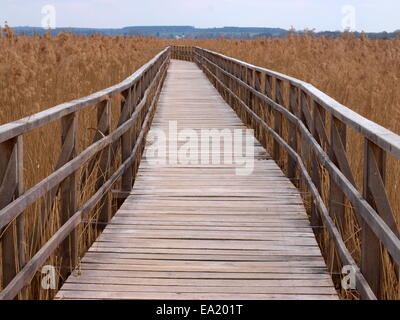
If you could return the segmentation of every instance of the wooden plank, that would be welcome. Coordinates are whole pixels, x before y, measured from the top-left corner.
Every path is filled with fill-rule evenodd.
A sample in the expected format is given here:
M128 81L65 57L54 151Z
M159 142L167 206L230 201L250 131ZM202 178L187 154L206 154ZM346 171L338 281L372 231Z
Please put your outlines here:
M284 267L281 265L276 266L250 267L242 267L234 265L229 267L223 266L196 266L162 265L139 265L117 264L108 264L104 263L100 264L86 263L81 265L81 270L102 270L106 271L117 270L130 272L131 271L156 271L177 272L175 271L184 272L197 272L220 273L226 272L233 273L237 272L242 273L253 273L283 273L301 274L318 273L322 273L326 272L326 267L317 267L303 266L305 267L289 266Z
M87 291L65 291L63 290L58 293L57 298L61 300L66 299L90 299L113 300L111 299L124 300L300 300L337 300L337 296L332 294L324 295L294 294L225 294L219 293L215 294L209 293L149 293L138 292L136 293L128 292L109 292Z
M237 279L174 279L152 278L135 278L113 277L106 277L101 280L102 284L138 285L155 286L188 286L196 288L205 286L222 287L237 287L241 286L248 287L328 287L332 289L330 279L284 279L269 279L265 280L259 279L255 280L245 279L247 280ZM70 284L98 284L100 279L97 277L75 276L70 279Z
M191 281L194 280L244 280L242 281L254 280L258 281L263 280L320 280L324 279L329 282L331 281L330 275L327 273L289 273L284 270L280 272L261 272L257 273L239 272L213 272L171 271L136 271L132 270L128 271L120 270L79 270L79 277L87 277L104 278L108 277L117 278L140 279L156 279L179 280ZM69 279L75 278L75 276L71 276Z
M183 222L213 222L222 222L222 220L230 222L251 223L268 222L269 218L264 216L267 214L262 215L252 216L251 217L243 216L232 216L216 217L212 215L181 216L177 215L171 215L149 216L138 215L134 216L130 219L123 218L117 217L113 222L120 223L135 223L138 218L140 222L141 221L157 221L176 222L174 221ZM309 227L309 222L303 221L285 221L272 221L271 225L280 227L282 226L293 227L297 226L300 227Z
M100 252L122 254L172 254L209 254L216 255L222 259L226 255L230 256L239 254L247 257L249 255L260 257L269 256L307 256L309 257L320 256L320 250L317 248L308 248L307 251L287 248L289 249L282 251L268 251L268 248L260 249L235 249L231 248L227 249L212 248L208 249L204 248L199 249L187 248L146 248L142 247L124 248L118 247L116 242L113 246L103 246L102 243L94 243L88 252Z
M301 242L304 238L313 238L313 234L309 233L293 232L288 235L282 236L282 232L276 232L274 233L269 231L261 232L255 232L225 231L202 231L174 230L173 234L170 230L165 231L158 230L157 234L159 238L168 239L168 238L177 239L219 239L244 240L277 240L285 238L299 238ZM131 228L133 229L107 229L103 234L107 234L113 237L123 237L146 238L154 238L154 232L151 230L138 230Z
M148 253L124 253L108 252L104 251L91 251L86 253L85 257L88 258L107 259L107 258L130 259L153 260L168 260L197 261L195 260L204 261L259 261L257 262L267 261L324 261L317 253L315 256L298 254L298 255L282 252L271 254L257 252L257 255L246 255L243 251L238 252L230 251L229 254L221 254L222 249L211 254L210 251L198 250L199 254L189 254L167 253L155 253L152 251L148 251Z
M167 286L157 286L121 284L94 284L88 283L82 284L68 283L63 287L63 291L89 291L112 292L144 293L152 292L153 293L168 293L172 292L183 293L196 293L227 294L232 294L233 291L236 294L298 294L333 295L337 294L332 287L313 287L305 284L303 287L287 287L279 286L275 287L247 286L239 286L235 287L231 286L199 286L195 287L189 286L179 286L175 285Z
M312 235L313 234L309 229L309 227L300 228L279 226L260 227L257 223L253 226L216 226L211 224L207 225L199 226L191 224L192 225L180 225L172 224L168 225L158 224L147 224L149 223L141 224L116 224L110 223L106 232L116 230L121 231L126 230L130 230L134 228L138 231L149 230L166 231L164 230L175 231L183 230L192 231L235 231L239 232L242 231L246 231L250 233L257 232L282 233L286 233L289 235L298 233L308 234Z
M149 266L155 266L153 267L161 266L165 267L168 266L180 267L189 269L199 267L210 267L209 271L221 268L228 269L235 269L241 267L254 267L253 271L262 270L261 268L267 267L290 268L294 267L301 268L311 267L312 268L325 268L324 262L321 258L318 262L306 256L303 260L287 261L219 261L215 260L205 261L195 260L191 261L175 260L170 261L165 259L159 260L119 258L113 257L107 256L107 264L118 266L136 266L143 265L144 267ZM103 258L91 257L86 257L81 261L86 264L102 264Z

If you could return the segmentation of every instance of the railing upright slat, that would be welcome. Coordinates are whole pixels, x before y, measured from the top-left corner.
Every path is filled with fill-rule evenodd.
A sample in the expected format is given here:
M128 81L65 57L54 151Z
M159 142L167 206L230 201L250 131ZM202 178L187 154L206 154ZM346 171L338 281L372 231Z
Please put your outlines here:
M299 113L299 96L298 89L290 84L289 91L289 109L293 114L298 115ZM298 142L296 126L291 122L289 120L288 127L288 135L289 143L290 147L298 153ZM296 171L297 167L296 160L288 153L287 157L288 171L288 176L291 180L294 185L299 186L297 180Z
M60 184L60 223L62 227L74 214L78 209L78 182L77 171L75 171L66 179ZM61 266L60 276L65 279L76 267L78 259L78 239L76 227L60 246ZM78 113L73 113L73 114L66 116L61 119L61 145L70 151L69 156L65 161L68 162L77 156L77 141L78 119Z
M20 191L19 185L21 172L21 165L19 161L18 152L19 151L18 144L19 139L16 137L0 144L0 209L3 208L13 201ZM20 266L17 263L19 254L20 244L17 233L17 226L15 220L3 229L0 229L2 250L2 283L3 287L9 283L15 276Z
M122 162L126 161L132 153L133 147L133 127L123 135L121 139L122 153ZM125 103L121 103L121 114L123 123L128 120L132 115L133 111L133 97L132 99L134 88L130 88L125 98ZM133 185L133 173L132 168L128 168L122 176L122 191L130 192Z
M106 100L99 105L97 109L97 130L99 134L99 138L110 135L111 129L111 98ZM97 191L108 179L110 174L111 152L111 147L112 146L108 145L100 152L97 173L97 177L95 187ZM97 222L97 226L100 230L104 228L111 218L111 198L107 194L102 200L99 205L99 210Z
M382 270L382 264L381 245L379 239L372 231L367 224L363 222L362 227L362 234L361 238L362 242L361 247L361 269L370 286L378 298L381 298L382 290L381 284L383 275ZM372 143L367 139L365 139L364 150L364 167L363 190L363 196L375 210L378 210L373 197L369 184L373 175L379 175L384 183L385 179L386 173L386 155L384 151ZM372 161L376 161L377 165L376 169L372 171L370 163Z

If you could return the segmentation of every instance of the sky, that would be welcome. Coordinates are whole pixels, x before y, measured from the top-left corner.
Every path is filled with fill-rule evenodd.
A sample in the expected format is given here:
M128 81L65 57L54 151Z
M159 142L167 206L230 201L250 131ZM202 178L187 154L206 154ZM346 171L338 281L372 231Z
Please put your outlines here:
M188 25L198 27L218 27L229 26L252 27L277 27L288 29L292 26L297 30L312 29L319 31L329 30L334 31L349 28L353 30L371 32L400 30L400 0L394 0L51 0L0 0L0 25L7 21L10 26L38 26L49 25L59 27L121 28L126 26L175 25Z

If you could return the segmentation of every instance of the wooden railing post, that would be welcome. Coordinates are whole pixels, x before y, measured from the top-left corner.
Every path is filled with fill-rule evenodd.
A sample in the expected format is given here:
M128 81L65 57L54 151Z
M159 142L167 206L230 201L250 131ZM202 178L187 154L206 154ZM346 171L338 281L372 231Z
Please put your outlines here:
M106 136L110 134L111 126L111 99L107 99L100 104L97 110L98 131L101 136ZM108 146L102 150L100 157L100 161L98 165L98 177L96 185L96 190L99 189L108 178L110 169L111 148L112 147ZM111 197L107 194L102 199L99 206L100 210L98 218L98 228L103 229L108 222L111 218Z
M254 79L255 79L254 75L255 71L253 69L249 68L247 68L247 76L246 83L253 88L254 88ZM246 90L246 104L253 110L254 105L253 104L253 94L250 90Z
M382 273L382 259L380 241L364 221L362 225L362 234L361 269L364 276L368 282L371 288L377 297L380 298L382 293L381 289ZM369 185L372 175L379 175L384 183L385 182L386 166L385 152L381 149L366 139L364 147L364 167L363 190L363 197L377 210ZM371 170L370 161L376 161L377 167L378 170Z
M140 79L138 83L139 84L138 89L139 87L139 100L141 101L144 95L145 90L144 75L140 78Z
M312 134L313 131L313 123L311 113L309 107L310 103L311 105L310 97L307 93L299 89L300 109L300 113L298 116L301 121L307 128ZM307 141L304 134L302 132L301 137L301 157L304 164L309 174L312 170L312 160L311 160L314 156L311 155L312 151L311 147ZM301 191L305 193L308 189L306 181L302 178L300 181L300 187ZM316 213L312 208L315 206L311 202L311 208L308 212L312 215ZM315 221L311 221L314 227Z
M282 81L279 79L275 79L275 101L283 106L284 105L283 94L282 96L283 89L282 85L283 85ZM282 115L278 111L274 110L273 115L274 113L274 131L280 136L282 136ZM280 144L275 140L274 139L273 148L273 156L274 160L278 163L279 167L283 165L281 157L281 151Z
M233 78L231 77L227 77L227 85L228 89L229 89L234 92L234 82L235 82ZM226 62L227 69L229 74L233 74L233 66L231 62L227 61ZM229 94L228 97L228 103L231 107L233 104L233 100L234 102L232 95Z
M322 147L320 137L317 129L320 124L319 123L318 118L324 119L324 114L322 109L312 98L310 102L311 106L312 118L311 129L311 133L319 145ZM311 178L318 191L321 195L322 185L321 174L320 169L320 165L314 150L311 155ZM323 231L319 228L323 226L323 224L318 209L313 200L312 202L311 209L311 223L313 227L316 234L319 234ZM324 130L324 120L320 120L322 121L321 130Z
M60 224L62 225L68 221L71 216L78 210L78 195L77 172L75 172L62 182L60 186L60 202L61 206L60 211ZM75 268L78 260L78 246L77 231L75 228L66 240L61 245L61 276L64 280ZM77 113L73 113L73 114L66 116L61 119L61 129L62 127L61 140L62 146L69 144L66 148L72 151L66 161L67 162L73 159L77 154L77 130L78 120Z
M393 211L391 207L385 187L386 177L386 152L367 138L365 138L364 153L364 166L363 189L363 196L366 200L376 211L392 231L399 237L399 232ZM383 285L384 287L384 274L382 262L382 253L381 242L364 220L362 224L361 249L361 269L372 290L379 299L384 298ZM397 276L399 267L397 265L396 270Z
M247 88L245 88L245 98L244 103L248 106L253 112L255 107L255 102L253 93ZM247 75L246 80L246 84L250 86L250 87L254 87L254 70L250 68L246 68L246 73ZM253 117L249 115L248 121L251 127L254 128L257 126Z
M128 159L131 154L133 146L132 140L132 128L123 135L121 139L122 153L122 163ZM132 94L133 88L129 88L125 103L121 105L121 113L123 116L124 122L128 120L132 115L133 109L132 107L133 103ZM132 188L133 182L133 173L132 168L128 168L122 176L122 191L126 191L130 192Z
M273 78L269 75L265 73L264 74L264 83L262 91L265 95L271 99L272 99L272 86ZM264 103L263 116L263 118L266 124L272 127L272 118L271 120L272 114L271 107L268 103ZM265 147L267 151L271 150L272 146L269 145L269 141L270 141L267 134L265 133L264 147Z
M140 92L140 85L138 81L132 88L132 112L134 112L139 102ZM132 138L131 136L132 144L134 145L136 141L137 137L137 129L136 122L137 122L136 120L133 124L132 131ZM134 163L132 166L132 170L134 171Z
M265 74L265 79L264 88L265 86L264 92L268 97L272 99L273 98L272 91L273 85L272 87L273 79L270 75Z
M22 268L26 263L27 244L26 240L25 231L25 216L23 213L16 219L17 227L17 243L19 255L19 267ZM18 151L17 158L17 177L18 183L17 192L17 196L21 196L25 191L24 176L24 146L23 137L22 135L17 138Z
M333 163L339 168L341 168L340 163L343 159L347 159L346 155L347 143L347 132L346 126L338 119L332 115L330 117L330 145L329 156ZM345 218L346 210L346 203L345 205L346 198L340 187L333 181L332 177L329 178L329 212L336 226L341 234L344 235ZM332 276L336 285L339 285L341 279L340 278L342 264L336 253L336 249L333 243L329 243L331 258L330 264ZM335 152L339 152L342 153L342 159L337 159Z
M247 68L240 66L239 69L240 70L239 77L243 82L246 82L247 78L246 71L247 73ZM246 92L245 88L241 85L239 85L239 96L242 101L246 101Z
M290 85L290 94L289 109L294 115L298 116L300 112L299 99L299 91L297 87ZM297 153L298 151L298 143L296 126L290 121L288 121L288 142L290 147ZM288 153L287 163L288 161L288 176L290 180L291 178L292 183L298 186L298 182L296 178L296 167L297 167L295 159L293 159Z
M262 91L262 73L258 71L255 71L254 78L254 89L261 93ZM263 116L263 105L260 98L254 96L254 110L257 115L262 118ZM262 144L264 139L263 134L264 130L258 125L256 125L255 132L257 138Z
M330 178L330 188L329 203L330 213L340 231L344 232L343 231L345 220L345 196L338 185ZM344 148L343 152L346 152L347 136L346 130L346 126L340 121L332 115L331 118L331 151L330 157L332 161L336 166L340 168L339 162L333 150L337 144L341 144ZM346 155L342 155L345 157Z
M22 135L0 144L0 209L5 207L23 192L23 144ZM14 277L18 271L25 263L25 254L24 217L22 213L17 221L11 223L0 232L0 238L2 249L2 264L2 268L1 272L2 276L2 287L4 288Z

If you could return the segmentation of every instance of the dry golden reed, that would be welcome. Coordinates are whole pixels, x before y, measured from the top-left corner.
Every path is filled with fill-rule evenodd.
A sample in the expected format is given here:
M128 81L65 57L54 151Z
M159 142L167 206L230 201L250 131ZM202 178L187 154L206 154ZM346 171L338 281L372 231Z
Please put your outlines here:
M173 41L144 38L95 36L90 37L62 34L56 37L44 36L15 36L10 28L5 28L0 35L0 125L35 113L64 102L84 96L120 82L169 44L186 45L195 45L211 49L247 62L274 70L307 81L345 105L366 117L400 134L400 40L370 40L366 38L359 39L349 36L338 39L328 39L294 35L287 39L230 40L226 39L210 40L181 40ZM26 149L24 164L26 189L52 173L60 150L60 129L58 124L51 124L24 136ZM59 228L57 207L47 219L48 230L39 230L41 235L35 236L34 225L41 213L39 202L27 211L28 219L33 225L26 230L30 240L29 257ZM349 131L348 156L360 190L362 190L362 140L360 135ZM95 106L79 114L79 152L88 146L93 138L96 118ZM399 226L400 224L400 201L397 195L399 190L398 173L400 169L399 163L390 157L388 168L388 191ZM360 253L360 228L349 213L345 241L358 262ZM80 227L80 252L84 252L96 236L89 223ZM398 282L394 280L391 272L387 272L385 280L387 284L386 298L400 298ZM40 290L37 281L24 296L30 298L51 298L52 294ZM88 179L88 184L80 202L88 198L94 189L95 179ZM118 117L119 108L113 108L113 128ZM328 256L332 251L325 246L324 251ZM55 254L49 262L57 263Z

